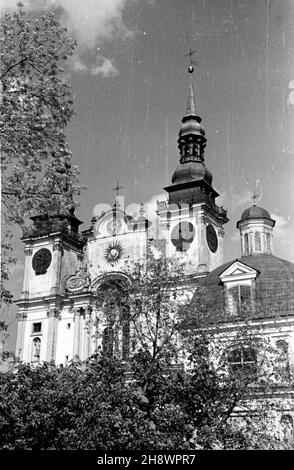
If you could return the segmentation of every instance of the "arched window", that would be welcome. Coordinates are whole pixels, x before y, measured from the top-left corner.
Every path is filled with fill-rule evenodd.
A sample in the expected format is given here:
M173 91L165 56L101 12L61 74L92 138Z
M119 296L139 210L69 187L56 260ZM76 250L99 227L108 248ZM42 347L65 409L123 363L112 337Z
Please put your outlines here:
M108 326L103 330L102 347L103 354L110 356L114 355L113 354L114 338L113 326Z
M257 357L256 350L252 347L242 346L238 346L227 351L227 360L229 367L231 373L236 377L241 377L245 379L256 379L257 367Z
M32 361L37 362L41 361L40 360L41 338L37 337L33 339L32 346Z
M251 307L251 285L237 285L228 289L228 300L229 312L233 315L245 315L246 313L250 313Z
M281 417L281 437L282 441L286 444L291 445L294 443L294 432L293 419L291 415L286 414Z
M111 355L118 355L126 360L129 354L130 340L130 323L129 308L127 296L127 290L121 281L116 279L106 280L100 287L98 294L106 323L106 326L102 333L102 349L104 354Z
M271 246L270 241L270 233L266 233L266 239L267 251L270 251Z
M244 238L244 252L245 256L247 254L249 254L249 242L248 233L245 233Z
M289 356L288 353L288 345L287 341L283 340L278 340L276 343L276 356L275 361L276 379L280 382L288 382L290 378Z
M261 241L260 232L255 232L255 237L254 235L255 241L255 251L261 251Z

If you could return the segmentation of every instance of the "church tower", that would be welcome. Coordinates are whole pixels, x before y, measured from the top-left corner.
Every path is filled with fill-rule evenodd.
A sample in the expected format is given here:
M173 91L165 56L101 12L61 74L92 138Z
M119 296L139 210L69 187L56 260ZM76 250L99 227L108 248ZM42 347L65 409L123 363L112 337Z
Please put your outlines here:
M186 266L187 274L203 275L223 263L223 240L224 234L223 225L228 221L226 210L216 205L215 200L219 195L212 185L212 175L206 166L204 154L207 140L205 136L205 131L201 123L201 119L196 113L196 106L191 74L186 111L179 133L178 144L180 155L179 164L173 174L171 184L164 188L168 194L168 203L158 203L158 213L160 220L162 237L166 239L166 254L170 257L177 255L182 259ZM193 73L193 68L189 66L189 72Z
M70 270L74 271L78 269L82 254L83 242L78 232L78 228L81 223L72 212L66 216L62 215L49 216L32 216L33 225L24 235L22 239L25 245L25 262L23 288L20 299L16 303L19 308L16 353L23 362L56 361L57 341L62 345L61 336L64 344L69 340L69 332L65 330L70 328L71 322L69 318L69 303L64 301L65 289L63 279Z
M241 250L242 256L262 254L272 254L272 249L273 227L275 226L275 222L271 217L268 211L260 207L256 206L255 201L253 206L247 209L242 213L241 218L237 223L237 227L240 231L241 243Z

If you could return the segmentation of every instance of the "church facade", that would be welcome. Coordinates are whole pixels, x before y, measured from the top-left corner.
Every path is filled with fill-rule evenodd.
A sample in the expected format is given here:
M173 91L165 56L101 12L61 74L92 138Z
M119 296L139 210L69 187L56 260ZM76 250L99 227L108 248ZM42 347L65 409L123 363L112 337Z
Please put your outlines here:
M79 234L80 222L73 213L66 218L59 216L54 217L38 216L32 218L33 227L22 239L25 245L25 268L22 294L17 304L19 308L16 354L23 362L48 361L65 364L77 355L83 361L102 345L103 334L96 334L97 316L103 318L103 313L93 309L93 299L109 282L125 278L123 268L126 262L131 263L135 260L144 260L150 250L161 252L165 257L180 257L190 284L217 268L223 261L224 224L228 221L226 210L216 204L217 192L212 185L212 175L205 163L204 152L206 145L205 131L201 124L201 118L197 116L192 81L190 82L186 113L182 120L178 141L180 160L169 186L165 188L168 198L166 202L158 202L157 215L159 221L155 230L145 215L143 206L139 208L136 217L131 216L123 209L118 196L112 208L94 214L90 228ZM102 321L99 328L107 329L107 323Z
M186 113L182 120L178 140L180 159L171 179L171 184L165 188L168 200L158 203L157 214L158 223L155 229L141 205L135 217L125 211L118 196L112 207L94 214L90 228L80 233L79 228L80 222L73 212L67 217L58 216L54 217L38 216L32 218L33 226L22 238L25 245L25 265L22 295L17 304L19 308L16 354L22 362L34 362L53 361L57 364L66 364L76 358L84 361L99 348L103 348L111 329L105 314L97 301L100 292L106 290L115 282L127 282L127 276L124 270L125 265L146 258L150 252L171 258L178 258L184 267L187 282L192 289L201 279L210 290L221 287L227 310L233 318L237 316L245 300L252 302L253 314L252 321L260 323L275 347L281 349L283 366L294 367L294 264L273 256L273 239L275 222L268 211L254 204L243 212L237 224L240 233L241 257L223 264L223 253L224 227L228 220L226 210L216 204L216 199L219 195L213 187L212 176L205 163L206 133L196 112L192 80L189 89ZM288 389L290 399L282 413L289 439L293 439L293 396ZM121 330L121 356L128 355L130 331L127 324ZM241 366L247 360L241 352L237 357ZM262 309L254 310L259 301Z

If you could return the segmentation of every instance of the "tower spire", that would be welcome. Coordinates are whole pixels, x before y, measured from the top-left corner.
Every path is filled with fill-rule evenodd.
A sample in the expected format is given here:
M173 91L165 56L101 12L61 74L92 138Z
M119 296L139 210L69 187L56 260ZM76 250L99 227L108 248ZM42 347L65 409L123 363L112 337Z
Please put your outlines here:
M186 114L188 116L196 116L196 106L194 92L192 80L192 74L189 86L188 97L187 103Z
M192 60L192 55L196 53L197 52L196 50L192 51L190 46L188 54L186 54L186 57L189 57L189 62L188 71L190 75L190 81L189 88L187 105L186 112L186 116L196 116L196 106L194 93L193 84L192 78L194 70L193 64L198 66L198 62L194 60Z

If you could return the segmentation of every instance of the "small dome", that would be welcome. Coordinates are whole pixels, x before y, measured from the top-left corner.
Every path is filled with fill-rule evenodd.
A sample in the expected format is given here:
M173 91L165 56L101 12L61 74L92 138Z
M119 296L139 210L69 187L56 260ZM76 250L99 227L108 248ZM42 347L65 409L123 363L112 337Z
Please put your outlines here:
M253 206L244 210L241 216L241 222L242 220L251 219L258 219L262 218L271 219L271 217L268 211L260 207L256 206Z
M185 116L182 120L182 124L179 133L179 137L181 137L189 134L200 135L205 136L205 131L201 124L201 118L197 116L188 115L190 116Z
M202 162L190 161L189 162L183 163L178 165L172 177L172 183L176 184L196 180L203 180L211 186L212 180L212 175L211 173Z

